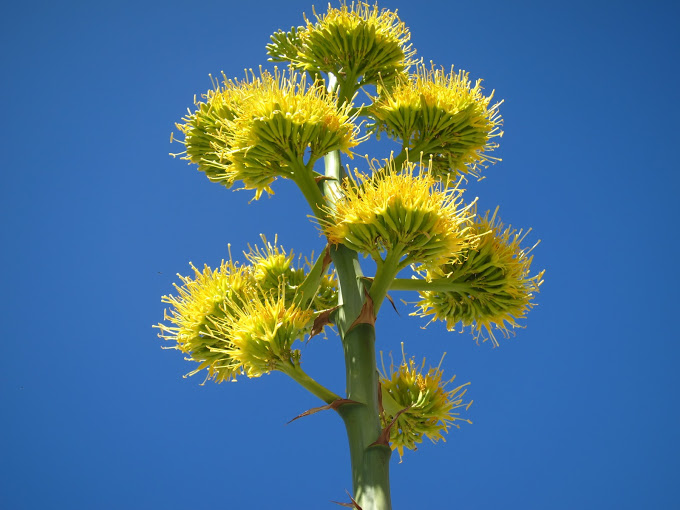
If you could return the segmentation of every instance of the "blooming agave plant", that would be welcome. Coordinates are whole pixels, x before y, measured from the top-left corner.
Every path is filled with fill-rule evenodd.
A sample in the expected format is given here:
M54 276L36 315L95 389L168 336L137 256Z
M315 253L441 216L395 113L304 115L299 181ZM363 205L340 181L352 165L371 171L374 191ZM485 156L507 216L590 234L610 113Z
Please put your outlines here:
M491 163L502 123L498 106L466 72L426 67L415 61L408 30L396 13L360 2L333 8L289 32L277 31L267 49L272 62L288 62L288 70L250 72L243 80L227 79L207 92L177 127L184 136L184 159L196 165L211 181L230 187L238 182L256 196L271 192L277 178L290 179L299 187L328 243L319 257L304 264L291 252L262 238L264 245L245 253L246 263L224 262L218 268L196 268L162 301L171 306L159 328L161 337L198 364L191 374L203 371L217 382L260 376L275 371L283 372L327 404L314 410L334 409L345 422L349 440L353 485L351 506L368 510L382 510L391 508L388 468L392 450L413 449L426 437L435 442L451 427L467 421L466 384L456 385L443 377L441 366L427 369L402 353L402 364L377 370L374 321L390 289L418 293L414 314L445 322L448 329L469 325L475 337L497 344L498 333L506 337L532 307L544 273L530 274L531 250L521 247L525 235L502 225L497 212L478 215L474 201L465 203L460 185L467 176L478 176ZM296 342L311 339L329 325L335 325L343 346L346 366L346 395L337 394L303 372ZM368 159L363 170L342 167L341 154L352 157L357 147L372 135L383 135L401 144L400 152L381 162ZM372 277L363 274L358 256L372 257L377 267ZM366 92L367 103L356 104L360 91ZM411 278L397 277L411 270Z

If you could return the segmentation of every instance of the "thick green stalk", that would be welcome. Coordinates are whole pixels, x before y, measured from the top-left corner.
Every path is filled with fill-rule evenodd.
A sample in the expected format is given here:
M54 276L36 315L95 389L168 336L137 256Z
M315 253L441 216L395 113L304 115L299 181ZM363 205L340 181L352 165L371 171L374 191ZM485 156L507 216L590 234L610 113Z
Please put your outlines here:
M331 256L336 269L339 286L339 308L334 319L342 340L346 366L346 384L347 398L358 403L341 405L338 410L346 426L350 450L354 498L363 510L391 510L389 475L390 446L376 443L381 433L378 394L378 377L375 352L375 330L373 324L364 322L355 324L365 302L365 292L357 253L342 246L331 248ZM340 195L342 168L338 151L326 155L326 175L329 179L324 182L324 193L331 206ZM329 88L334 89L332 76Z
M378 409L378 382L375 353L375 331L372 325L362 324L351 329L343 338L347 378L347 398L360 403L342 405L338 410L345 423L349 444L354 498L363 510L391 510L391 503L389 476L389 463L391 455L390 446L383 444L376 444L381 431Z

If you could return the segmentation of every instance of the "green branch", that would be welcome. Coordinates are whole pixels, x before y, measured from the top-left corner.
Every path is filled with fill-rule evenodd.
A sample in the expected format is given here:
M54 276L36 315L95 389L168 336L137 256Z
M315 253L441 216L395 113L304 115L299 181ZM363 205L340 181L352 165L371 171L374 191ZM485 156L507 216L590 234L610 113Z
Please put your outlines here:
M300 364L286 363L280 367L281 371L290 377L311 393L319 398L328 404L329 404L341 398L337 395L317 382L305 373L299 365Z
M374 313L377 315L382 303L396 276L403 267L401 260L403 253L404 247L400 242L386 254L384 261L378 263L378 267L370 288L370 295L373 301L374 309Z

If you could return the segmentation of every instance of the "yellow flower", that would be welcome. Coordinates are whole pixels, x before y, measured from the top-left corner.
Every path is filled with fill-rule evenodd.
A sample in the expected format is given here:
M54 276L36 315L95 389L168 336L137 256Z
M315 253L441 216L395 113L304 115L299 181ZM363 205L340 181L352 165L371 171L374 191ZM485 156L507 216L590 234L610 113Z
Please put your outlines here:
M322 226L330 242L336 244L343 244L354 250L371 255L377 262L384 251L395 260L401 260L401 267L415 262L428 266L437 266L455 257L473 242L469 227L472 220L471 205L464 206L461 199L462 189L444 187L434 179L428 171L415 172L416 164L405 163L401 172L397 172L391 159L383 170L376 170L371 163L374 173L370 176L358 174L360 185L356 186L348 179L343 186L344 196L336 202L330 211L330 221Z
M485 340L490 337L494 345L499 345L493 331L498 328L507 338L510 328L519 327L517 320L525 318L527 312L535 305L533 299L543 281L544 271L530 277L530 268L533 258L530 253L536 245L529 249L523 249L520 244L529 232L524 233L503 225L496 217L498 208L489 220L489 213L476 219L474 229L480 236L478 246L470 249L459 261L446 264L436 270L425 271L424 276L436 290L420 292L419 310L415 315L426 316L431 315L433 320L445 321L448 329L453 330L458 323L469 327Z
M185 124L178 124L178 128L185 134L186 158L197 165L212 179L230 187L237 181L242 181L246 189L254 189L258 199L264 190L272 194L271 184L278 177L295 179L295 172L311 172L315 161L330 151L339 150L351 155L350 149L360 143L358 132L347 106L338 107L335 100L317 83L308 85L306 76L291 71L287 76L275 69L273 74L261 70L259 77L253 73L243 81L224 79L222 86L206 94L206 103L197 103L197 110L183 119Z
M380 11L377 4L371 6L364 2L354 2L350 5L343 4L339 9L329 6L326 14L318 15L314 10L315 23L305 17L306 27L293 28L289 33L280 31L272 36L272 42L268 47L268 53L273 61L290 61L294 67L314 73L332 73L347 83L357 83L361 86L368 84L389 83L404 75L409 66L413 64L414 51L408 43L410 36L408 29L395 12L384 9Z
M489 140L502 134L500 128L502 120L498 110L500 103L491 104L493 92L485 98L480 79L473 86L467 73L463 71L447 74L441 69L419 66L416 73L390 90L385 90L369 109L375 120L373 129L378 133L385 131L391 139L398 139L415 155L433 156L433 172L444 179L452 178L457 173L478 175L481 167L497 159L487 154L498 146Z
M301 310L296 305L286 306L282 295L276 296L270 294L246 303L238 312L233 320L216 321L216 327L224 327L229 340L224 343L225 354L239 362L248 377L258 377L273 370L280 370L283 364L299 364L300 352L292 349L292 344L297 340L302 340L310 330L313 322L314 313L310 310Z
M443 373L440 367L430 369L424 374L425 359L418 368L413 358L406 360L402 345L403 363L397 368L391 365L389 375L383 367L380 379L384 412L381 418L384 428L395 422L390 429L390 440L392 449L397 449L401 458L404 448L416 450L416 445L426 437L432 441L445 440L442 434L448 431L449 424L459 428L457 421L472 423L469 419L461 418L460 413L453 411L464 407L467 411L473 402L463 403L463 398L470 383L466 383L450 390L445 388L455 380L455 376L447 381L442 381Z
M188 375L192 375L205 368L208 369L208 378L213 378L218 382L235 379L240 370L238 362L215 349L222 347L222 338L215 336L212 327L217 320L233 315L240 305L250 300L255 293L248 267L237 267L231 261L223 262L218 269L212 270L206 265L202 272L192 265L195 274L194 278L181 276L182 286L175 284L178 296L167 295L162 297L162 301L172 306L170 313L165 312L164 319L169 321L170 325L159 323L156 327L160 330L159 337L177 343L171 347L189 355L191 359L199 363L199 367Z

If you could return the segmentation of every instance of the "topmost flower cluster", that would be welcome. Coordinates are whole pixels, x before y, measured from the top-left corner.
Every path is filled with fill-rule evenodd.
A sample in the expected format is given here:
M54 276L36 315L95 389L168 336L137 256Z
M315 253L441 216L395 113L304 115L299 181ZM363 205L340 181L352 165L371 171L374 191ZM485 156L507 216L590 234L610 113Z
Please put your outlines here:
M328 6L327 14L319 15L314 12L315 24L305 17L306 26L293 28L288 32L279 31L272 36L272 43L267 47L271 60L277 62L290 62L293 67L315 74L322 73L331 73L346 83L353 83L359 80L358 85L377 84L381 81L388 83L405 76L408 69L414 62L415 52L408 43L411 33L395 12L384 9L380 11L376 5L371 6L364 2L349 5L343 5L338 9Z

